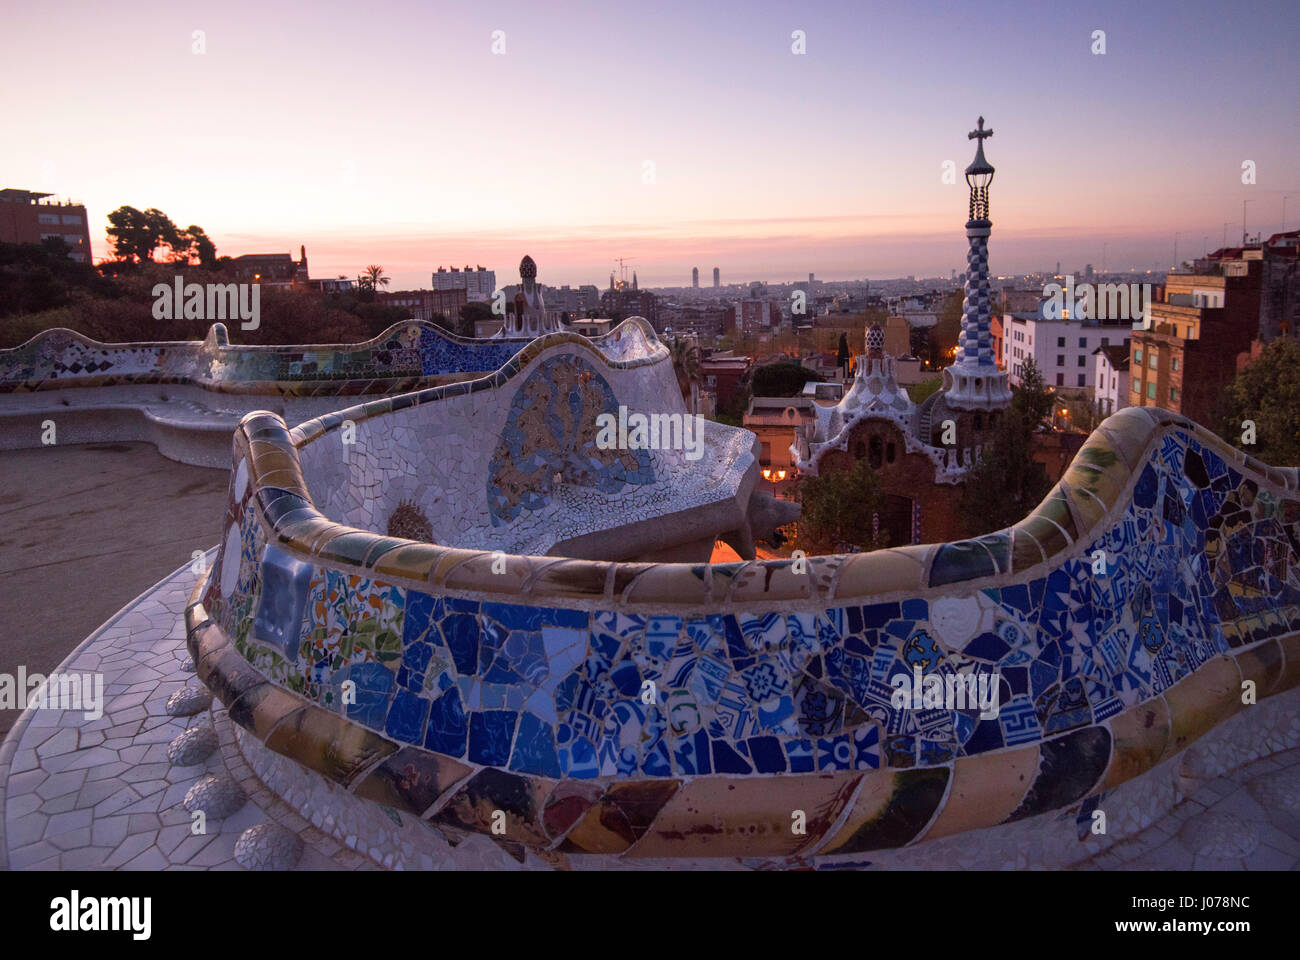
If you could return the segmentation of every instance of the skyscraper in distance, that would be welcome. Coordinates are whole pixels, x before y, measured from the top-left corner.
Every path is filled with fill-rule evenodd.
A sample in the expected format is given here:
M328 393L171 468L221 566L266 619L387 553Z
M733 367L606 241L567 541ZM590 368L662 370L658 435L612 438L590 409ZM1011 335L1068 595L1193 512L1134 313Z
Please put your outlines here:
M716 288L720 287L720 269L716 265L713 269L713 286L716 290Z
M692 269L692 287L697 290L699 286L699 271L697 266Z

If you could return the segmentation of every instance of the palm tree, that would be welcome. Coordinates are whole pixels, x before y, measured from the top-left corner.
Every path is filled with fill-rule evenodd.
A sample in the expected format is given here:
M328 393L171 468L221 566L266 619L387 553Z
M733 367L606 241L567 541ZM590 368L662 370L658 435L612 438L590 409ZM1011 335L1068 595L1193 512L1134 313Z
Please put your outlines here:
M377 291L379 287L389 285L389 278L384 275L382 266L375 264L367 266L363 275L366 279L368 288L372 290Z
M693 342L684 339L674 338L671 345L671 353L674 372L684 399L690 402L692 384L698 381L700 377L699 350Z

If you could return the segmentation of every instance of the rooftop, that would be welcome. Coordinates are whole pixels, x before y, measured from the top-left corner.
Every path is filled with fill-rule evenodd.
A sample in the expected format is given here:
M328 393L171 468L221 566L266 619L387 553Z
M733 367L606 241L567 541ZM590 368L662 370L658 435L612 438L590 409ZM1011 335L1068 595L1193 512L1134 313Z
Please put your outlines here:
M1099 353L1104 354L1113 370L1121 372L1129 370L1130 356L1129 346L1123 345L1105 345L1092 352L1094 356Z

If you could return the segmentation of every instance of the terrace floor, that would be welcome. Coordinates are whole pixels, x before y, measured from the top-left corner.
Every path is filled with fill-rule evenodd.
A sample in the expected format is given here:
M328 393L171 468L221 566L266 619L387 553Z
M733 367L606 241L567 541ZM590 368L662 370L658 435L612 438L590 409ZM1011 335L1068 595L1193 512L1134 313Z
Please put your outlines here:
M149 443L103 443L5 451L0 457L0 621L10 628L0 633L0 672L14 674L19 664L31 673L47 674L92 632L130 600L189 560L194 550L206 550L219 540L227 493L228 471L188 466L166 459ZM11 728L21 711L0 709L0 736Z

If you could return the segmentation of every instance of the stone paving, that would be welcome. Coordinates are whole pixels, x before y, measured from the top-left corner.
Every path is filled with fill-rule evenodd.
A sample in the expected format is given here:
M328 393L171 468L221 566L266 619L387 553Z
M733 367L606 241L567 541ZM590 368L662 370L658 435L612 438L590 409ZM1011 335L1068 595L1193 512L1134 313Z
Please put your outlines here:
M353 835L342 835L331 812L292 808L254 774L223 707L195 680L186 650L183 612L197 575L186 565L127 606L70 655L59 672L103 673L105 712L98 719L86 719L82 711L34 710L24 714L0 749L0 869L379 869L405 863L376 848L368 857ZM1178 801L1159 821L1075 866L1082 869L1241 870L1292 870L1300 868L1300 748L1261 757L1222 776L1198 776L1197 754L1191 749L1180 758ZM521 867L484 837L470 836L433 859L407 857L411 866L447 869ZM923 845L873 856L872 868L940 866L927 857L908 858L936 846ZM587 864L576 858L570 866L598 868L671 867L667 862ZM192 809L206 812L206 833L192 833ZM712 864L695 861L690 867L737 868L737 861ZM301 816L300 810L338 835L332 835ZM546 866L530 856L525 869Z

